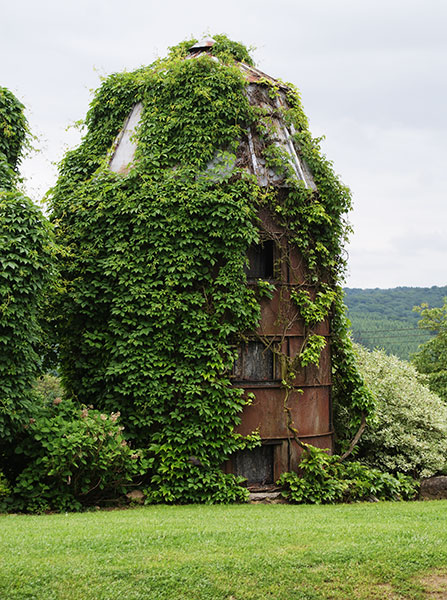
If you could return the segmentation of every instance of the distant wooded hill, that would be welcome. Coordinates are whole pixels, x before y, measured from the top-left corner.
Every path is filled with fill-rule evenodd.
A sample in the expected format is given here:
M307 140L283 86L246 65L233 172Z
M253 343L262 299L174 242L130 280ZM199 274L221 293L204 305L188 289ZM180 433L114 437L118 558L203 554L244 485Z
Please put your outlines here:
M413 307L422 303L428 303L431 307L442 306L444 297L447 297L447 286L443 287L434 286L429 288L415 287L399 287L387 289L369 289L345 288L345 302L348 308L348 316L352 325L353 340L371 349L380 348L403 359L408 360L411 354L417 351L419 345L430 338L430 333L418 329L419 314L412 311Z

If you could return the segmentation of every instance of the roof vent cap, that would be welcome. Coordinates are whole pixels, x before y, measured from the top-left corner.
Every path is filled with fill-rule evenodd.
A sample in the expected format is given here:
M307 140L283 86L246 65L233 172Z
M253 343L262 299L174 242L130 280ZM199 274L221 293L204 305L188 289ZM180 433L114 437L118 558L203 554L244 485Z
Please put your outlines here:
M207 50L211 48L216 42L213 38L204 38L189 48L190 53L191 52L196 52L202 50Z

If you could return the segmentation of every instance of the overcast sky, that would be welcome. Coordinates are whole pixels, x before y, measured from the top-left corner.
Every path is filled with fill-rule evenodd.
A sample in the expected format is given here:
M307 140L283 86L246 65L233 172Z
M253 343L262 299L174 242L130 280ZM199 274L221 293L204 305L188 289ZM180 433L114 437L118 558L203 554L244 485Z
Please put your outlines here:
M293 83L299 88L313 136L327 136L321 146L337 172L352 191L354 208L349 218L355 230L348 248L349 272L346 284L350 287L378 287L447 285L447 202L447 0L238 0L185 2L180 0L18 0L2 4L0 45L1 65L0 86L9 87L26 106L28 119L39 150L22 163L27 193L37 202L57 178L53 163L60 160L67 148L79 144L79 132L69 126L86 115L92 91L99 86L101 76L151 63L157 56L164 56L168 46L202 34L226 33L230 38L256 48L253 55L258 67L270 75Z

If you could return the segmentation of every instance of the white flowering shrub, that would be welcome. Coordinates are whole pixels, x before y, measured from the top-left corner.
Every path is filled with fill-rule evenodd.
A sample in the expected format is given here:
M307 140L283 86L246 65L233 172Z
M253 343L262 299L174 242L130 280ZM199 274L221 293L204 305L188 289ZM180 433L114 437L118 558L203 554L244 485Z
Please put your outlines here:
M360 369L368 386L377 398L377 417L375 425L368 427L359 442L357 457L367 465L392 473L400 472L417 477L427 477L440 472L447 472L447 405L423 383L422 377L410 363L388 355L383 351L369 351L362 347L356 345Z

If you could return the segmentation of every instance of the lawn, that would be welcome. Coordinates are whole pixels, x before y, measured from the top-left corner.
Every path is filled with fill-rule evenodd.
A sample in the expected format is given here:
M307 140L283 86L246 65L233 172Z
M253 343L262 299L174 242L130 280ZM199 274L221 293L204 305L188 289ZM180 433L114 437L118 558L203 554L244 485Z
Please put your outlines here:
M447 501L403 503L380 503L326 506L255 505L205 506L153 506L126 510L40 516L0 515L0 600L118 600L157 599L224 600L322 600L447 598L447 592L436 594L433 586L444 586L447 572Z

